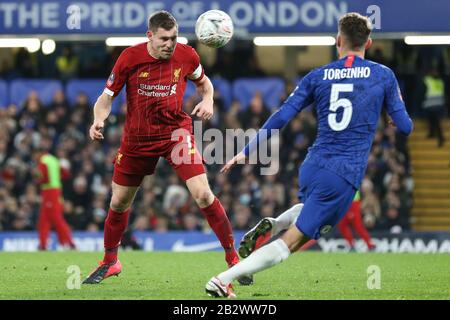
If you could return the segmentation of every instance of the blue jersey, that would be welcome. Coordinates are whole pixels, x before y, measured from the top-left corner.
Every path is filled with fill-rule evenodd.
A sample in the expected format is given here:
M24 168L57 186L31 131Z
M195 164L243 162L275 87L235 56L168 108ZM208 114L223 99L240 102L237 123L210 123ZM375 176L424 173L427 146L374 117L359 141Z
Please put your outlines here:
M331 171L345 179L357 189L364 176L368 157L383 105L399 130L406 135L412 131L412 122L406 111L395 76L391 70L386 66L351 55L316 69L307 74L300 82L294 91L287 99L279 110L271 116L262 129L277 129L281 128L307 106L314 104L317 112L318 122L318 133L314 144L309 149L305 162L314 164L320 167ZM261 130L257 137L244 148L244 152L247 156L264 136L270 135L269 131Z

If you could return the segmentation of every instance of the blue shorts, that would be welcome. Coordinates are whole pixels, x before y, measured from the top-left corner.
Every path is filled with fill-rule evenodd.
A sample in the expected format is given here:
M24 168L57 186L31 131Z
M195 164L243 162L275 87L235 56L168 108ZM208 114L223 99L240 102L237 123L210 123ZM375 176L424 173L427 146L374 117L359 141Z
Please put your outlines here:
M330 231L341 219L349 209L357 189L343 178L330 171L318 167L312 164L305 163L300 167L299 174L299 185L300 189L298 195L300 200L304 205L300 215L297 219L296 224L297 228L304 234L312 239L317 239L324 234Z

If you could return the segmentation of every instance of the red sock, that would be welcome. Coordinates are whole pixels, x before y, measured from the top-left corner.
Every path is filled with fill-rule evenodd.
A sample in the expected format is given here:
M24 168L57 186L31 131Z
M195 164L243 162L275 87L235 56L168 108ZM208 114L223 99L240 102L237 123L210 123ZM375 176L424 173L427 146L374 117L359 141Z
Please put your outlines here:
M340 232L343 237L347 242L349 244L350 248L353 247L353 235L351 230L350 225L347 220L343 220L338 224L338 228Z
M105 221L104 234L104 243L105 253L103 261L104 262L109 264L117 262L117 256L118 248L124 232L127 227L130 209L127 210L121 213L113 211L110 207L108 215Z
M367 245L369 249L373 249L374 247L374 246L371 241L370 235L369 235L367 230L362 223L357 223L353 225L355 229L358 234L364 241Z
M201 211L206 218L210 226L215 233L225 251L226 258L225 256L226 261L229 266L233 265L240 261L238 257L234 247L234 241L232 229L230 222L226 214L224 209L219 200L216 197L214 201L210 206L204 208L200 208Z

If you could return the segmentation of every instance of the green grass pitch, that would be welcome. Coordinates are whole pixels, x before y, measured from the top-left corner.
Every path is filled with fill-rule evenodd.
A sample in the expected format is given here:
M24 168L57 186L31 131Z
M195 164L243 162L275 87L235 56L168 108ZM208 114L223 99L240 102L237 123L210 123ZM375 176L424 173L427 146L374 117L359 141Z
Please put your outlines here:
M120 252L120 259L123 265L123 270L120 276L107 279L99 285L81 285L81 289L67 289L67 283L70 276L76 277L76 273L67 273L68 267L72 265L79 266L82 281L101 258L102 253L60 252L41 252L37 253L0 253L0 299L158 299L162 300L181 299L185 300L212 299L205 294L204 287L207 281L213 276L224 270L223 252L181 253L157 252ZM285 299L289 300L324 299L450 299L450 254L383 254L371 253L329 254L314 252L293 254L288 260L279 265L255 275L255 282L253 286L245 287L235 284L235 291L239 299ZM368 278L374 276L367 269L373 265L380 268L380 289L368 289Z

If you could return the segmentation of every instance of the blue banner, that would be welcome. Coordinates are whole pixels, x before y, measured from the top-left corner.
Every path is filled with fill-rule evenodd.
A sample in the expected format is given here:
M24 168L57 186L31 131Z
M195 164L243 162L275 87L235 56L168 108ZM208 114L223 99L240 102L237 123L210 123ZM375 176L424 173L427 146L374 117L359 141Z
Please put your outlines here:
M221 9L231 16L238 34L243 36L255 34L316 33L335 34L337 27L337 20L341 15L352 10L368 16L372 19L376 32L387 33L414 32L450 32L450 23L447 16L450 11L450 0L431 0L426 2L419 0L288 0L281 1L273 0L237 1L221 0L212 1L208 0L183 1L177 0L152 1L144 0L117 1L24 0L19 2L10 0L1 0L0 5L0 35L27 34L79 34L83 35L98 34L106 36L123 34L144 35L147 28L147 20L149 15L156 11L164 9L173 13L179 24L181 34L193 34L195 22L200 14L211 9Z
M181 232L173 231L164 233L148 232L134 232L133 236L143 251L171 251L180 252L178 251L188 252L214 250L222 250L220 243L214 233L205 233L196 231L190 232ZM37 251L39 241L37 232L0 232L0 251L14 252L15 251ZM79 251L103 251L103 232L73 232L73 239ZM48 250L63 250L58 244L57 238L55 233L51 233L48 244ZM241 239L243 232L235 232L235 239Z
M384 253L450 253L450 232L407 232L400 234L391 234L387 232L371 232L372 241L375 246L375 252ZM180 232L163 233L147 232L135 232L133 236L144 251L196 252L214 250L222 250L220 243L213 233L193 232ZM36 232L0 232L0 251L8 252L29 251L37 251L38 243L38 236ZM103 232L74 232L73 237L79 251L87 252L92 251L103 251ZM335 229L331 234L322 238L309 249L327 252L346 252L351 251L348 243L337 235L337 231ZM63 250L58 246L56 235L52 233L49 243L49 250ZM358 252L367 252L367 247L362 240L356 240L354 249ZM237 244L245 232L234 232Z

